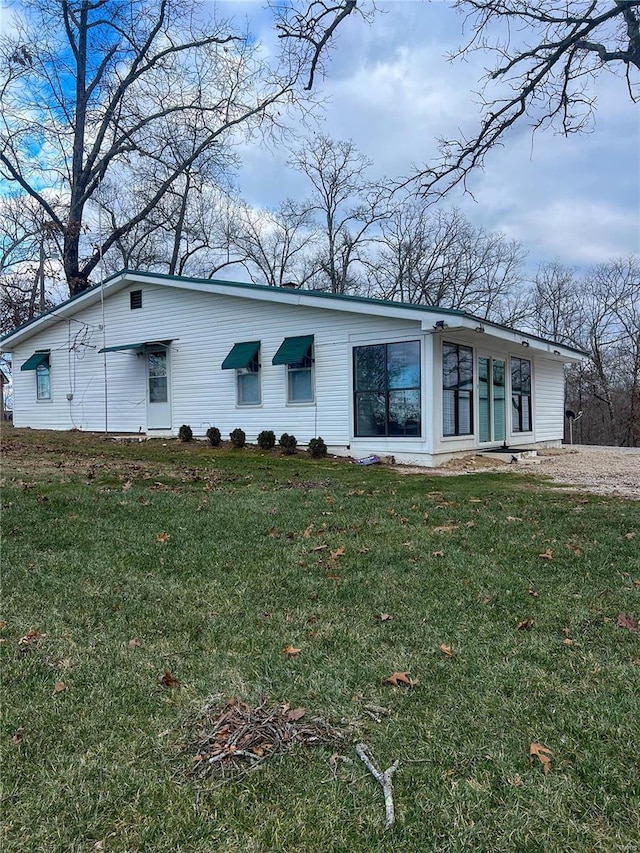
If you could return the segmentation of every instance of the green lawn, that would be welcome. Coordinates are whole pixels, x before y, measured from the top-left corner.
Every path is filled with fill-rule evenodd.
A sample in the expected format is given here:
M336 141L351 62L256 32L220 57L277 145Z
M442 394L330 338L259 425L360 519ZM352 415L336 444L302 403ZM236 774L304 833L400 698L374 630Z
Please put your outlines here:
M2 849L8 851L341 851L635 851L640 849L640 635L617 620L640 621L640 503L566 493L510 473L434 478L323 460L168 441L123 445L98 437L5 430L2 501ZM199 708L228 698L298 705L349 733L346 745L292 749L237 780L191 779ZM382 790L354 754L357 740L367 743L383 770L399 758L393 786L397 825L385 832ZM537 741L552 751L550 771L528 760L529 744ZM408 671L419 684L410 690L384 683L393 671ZM389 710L378 723L365 712L370 703ZM181 685L167 688L157 682L167 668ZM301 650L296 658L281 653L290 644Z

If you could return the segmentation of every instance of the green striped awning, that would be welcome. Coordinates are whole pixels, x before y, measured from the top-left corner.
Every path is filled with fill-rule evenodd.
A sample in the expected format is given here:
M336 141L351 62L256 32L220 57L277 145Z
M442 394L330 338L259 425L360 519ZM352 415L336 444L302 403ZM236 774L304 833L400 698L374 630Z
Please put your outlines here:
M21 371L36 370L41 365L49 362L50 354L50 350L45 352L35 352L21 367Z
M301 336L285 338L275 355L272 361L273 365L288 365L301 362L308 355L314 341L314 335L308 335L306 336Z
M129 350L134 350L139 351L143 349L145 345L144 343L132 343L128 344L118 345L113 346L105 347L98 350L99 353L111 352L115 352Z
M245 342L235 343L222 364L222 369L241 369L246 368L255 361L260 345L260 341Z

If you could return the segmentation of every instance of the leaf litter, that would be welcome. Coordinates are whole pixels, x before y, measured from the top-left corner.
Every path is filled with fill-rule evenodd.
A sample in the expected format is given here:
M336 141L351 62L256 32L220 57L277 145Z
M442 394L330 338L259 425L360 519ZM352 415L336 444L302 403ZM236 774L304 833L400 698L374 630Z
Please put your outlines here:
M195 750L189 775L199 779L241 776L248 771L260 767L269 759L297 745L310 746L326 745L345 742L348 736L323 718L317 717L308 719L306 708L292 708L288 703L269 705L266 699L253 708L247 703L235 697L226 700L221 707L219 701L208 704L199 716L197 742L189 744L189 752Z

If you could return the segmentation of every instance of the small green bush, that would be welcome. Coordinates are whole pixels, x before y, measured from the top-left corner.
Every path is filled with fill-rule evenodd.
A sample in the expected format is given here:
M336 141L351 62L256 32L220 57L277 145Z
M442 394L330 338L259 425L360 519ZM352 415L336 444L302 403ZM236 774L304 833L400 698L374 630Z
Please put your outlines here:
M211 427L206 431L206 436L211 446L216 447L220 445L221 441L221 434L220 430L216 427Z
M179 429L178 436L180 441L186 442L190 442L193 438L193 431L189 425L183 424Z
M276 438L275 433L271 430L264 430L259 433L257 439L257 443L259 447L263 450L269 450L274 447L276 442Z
M297 440L295 436L287 433L283 433L280 437L279 441L279 445L284 455L292 455L296 452Z
M311 438L308 444L308 453L314 458L319 458L327 456L327 447L322 437Z
M230 440L234 448L239 449L244 447L246 443L246 433L240 428L235 428L230 434Z

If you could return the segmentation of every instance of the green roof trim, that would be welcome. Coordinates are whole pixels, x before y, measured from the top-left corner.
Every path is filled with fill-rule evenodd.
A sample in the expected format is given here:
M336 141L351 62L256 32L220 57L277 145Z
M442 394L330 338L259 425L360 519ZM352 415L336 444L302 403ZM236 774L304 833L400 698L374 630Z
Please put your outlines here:
M240 369L249 367L255 360L260 347L260 341L245 342L235 343L222 364L222 369Z
M288 365L300 362L307 356L314 341L314 335L309 335L305 336L301 336L285 338L272 360L272 365Z
M34 353L21 367L22 371L36 370L41 365L49 362L50 355L50 351Z
M105 347L98 350L99 353L116 352L130 350L140 351L144 348L145 344L143 343L131 343L127 344Z

